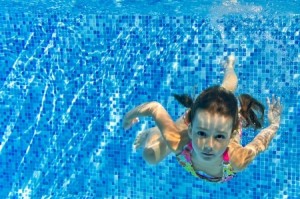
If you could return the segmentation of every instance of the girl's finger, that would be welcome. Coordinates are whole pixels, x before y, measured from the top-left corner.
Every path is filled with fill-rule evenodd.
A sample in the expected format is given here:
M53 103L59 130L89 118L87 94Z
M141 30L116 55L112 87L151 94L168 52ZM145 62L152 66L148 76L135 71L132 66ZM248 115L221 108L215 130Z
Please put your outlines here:
M274 105L274 107L279 107L280 105L280 98L278 97L275 102Z
M280 106L280 97L278 97L277 102L278 106Z
M267 98L267 104L269 108L270 106L270 100L268 96Z
M272 98L272 104L274 105L276 102L275 95L273 93Z

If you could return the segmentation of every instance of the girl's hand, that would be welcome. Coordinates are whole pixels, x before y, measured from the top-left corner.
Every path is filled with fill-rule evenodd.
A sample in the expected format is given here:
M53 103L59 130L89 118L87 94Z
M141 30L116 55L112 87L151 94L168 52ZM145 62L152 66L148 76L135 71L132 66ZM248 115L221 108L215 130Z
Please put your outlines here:
M274 95L272 98L272 102L271 103L269 98L267 98L267 103L269 108L268 113L268 118L270 123L275 125L278 126L279 126L281 113L282 113L282 105L280 103L280 98L275 99Z
M123 122L123 127L126 131L128 129L136 123L139 122L139 118L137 117L133 119L129 119L129 118L125 116Z

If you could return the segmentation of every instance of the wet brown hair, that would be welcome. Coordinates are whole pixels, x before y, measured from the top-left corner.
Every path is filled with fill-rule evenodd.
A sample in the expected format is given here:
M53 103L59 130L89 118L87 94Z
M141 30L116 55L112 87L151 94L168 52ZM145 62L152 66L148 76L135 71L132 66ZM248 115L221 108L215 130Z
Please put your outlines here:
M245 120L247 122L245 127L247 127L251 126L255 129L257 129L262 128L264 120L264 106L258 101L251 96L247 94L241 94L238 99L241 105L240 113Z
M238 128L238 102L236 98L233 93L218 85L217 86L213 86L206 89L198 96L194 102L193 102L192 98L187 95L183 94L184 95L180 95L172 94L181 104L190 109L187 118L189 122L192 122L198 109L202 109L207 111L212 114L218 114L229 117L233 118L233 123L231 136L233 136L233 132Z

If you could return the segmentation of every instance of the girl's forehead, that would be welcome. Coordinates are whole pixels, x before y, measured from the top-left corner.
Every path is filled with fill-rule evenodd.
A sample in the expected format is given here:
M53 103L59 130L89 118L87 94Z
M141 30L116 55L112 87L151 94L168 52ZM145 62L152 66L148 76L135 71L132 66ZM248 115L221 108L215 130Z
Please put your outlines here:
M213 113L203 109L198 109L196 112L195 117L200 117L202 116L203 118L210 117L217 117L221 118L232 119L232 117L230 116L226 116L222 114L218 113Z
M211 113L205 110L199 109L198 111L197 109L195 116L193 120L193 124L194 126L198 126L202 128L204 127L207 128L220 128L225 130L230 129L232 129L233 119L231 116L226 116L216 113Z

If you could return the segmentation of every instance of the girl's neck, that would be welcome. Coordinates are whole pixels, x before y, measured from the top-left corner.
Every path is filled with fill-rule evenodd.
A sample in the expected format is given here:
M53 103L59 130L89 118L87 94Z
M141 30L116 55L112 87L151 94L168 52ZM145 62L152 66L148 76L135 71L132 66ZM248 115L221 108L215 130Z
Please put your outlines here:
M193 150L192 152L191 157L194 169L196 170L200 170L206 172L208 174L210 174L215 175L213 174L218 173L219 170L222 165L223 161L223 158L221 157L211 161L205 161L197 157L197 156Z

